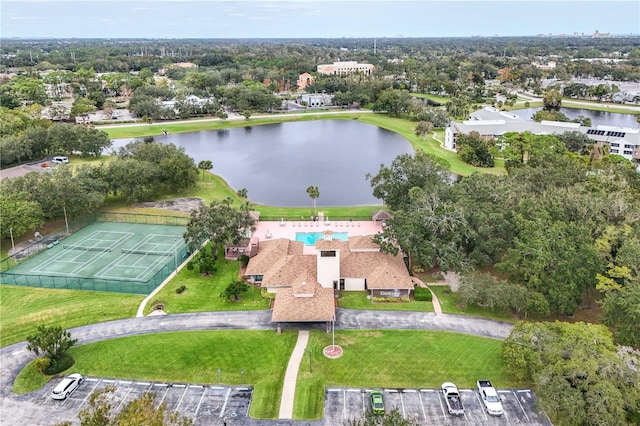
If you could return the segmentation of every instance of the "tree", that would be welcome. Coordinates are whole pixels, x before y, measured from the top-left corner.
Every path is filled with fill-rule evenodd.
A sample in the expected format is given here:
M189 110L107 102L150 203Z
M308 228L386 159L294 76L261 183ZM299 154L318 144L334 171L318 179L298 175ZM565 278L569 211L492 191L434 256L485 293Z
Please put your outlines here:
M424 141L425 136L433 130L433 124L429 122L425 121L422 121L418 122L414 131L416 135L423 138Z
M205 176L205 172L212 169L213 167L212 161L208 160L203 160L198 163L198 169L203 171L203 180Z
M21 236L36 229L44 223L44 217L41 205L37 202L28 200L26 192L14 194L3 195L0 198L0 234L1 238L9 238L11 233L15 236Z
M373 195L384 202L391 210L398 210L403 208L409 203L409 190L414 187L418 187L430 193L438 193L439 189L445 186L450 179L450 173L441 163L438 159L420 150L413 156L409 154L403 154L394 159L390 167L383 165L375 176L369 174L366 176L373 188Z
M58 326L48 326L40 325L37 329L36 333L27 337L27 349L37 355L43 354L50 359L54 370L60 362L68 349L77 343L77 339L72 339L70 333Z
M250 288L244 281L237 280L230 283L224 290L220 295L220 297L226 300L231 301L236 301L240 300L240 295L245 292Z
M490 151L491 141L482 138L478 132L473 131L468 134L460 134L457 139L458 156L468 164L479 167L494 167L494 158Z
M378 98L374 103L372 109L376 112L386 112L389 116L396 117L400 117L408 112L411 104L411 98L407 90L387 89L382 91Z
M216 257L220 246L229 243L238 243L244 236L248 230L253 230L255 221L249 213L248 206L244 205L239 208L232 206L232 200L228 198L220 201L214 199L209 206L202 206L198 209L192 211L191 215L184 238L190 250L194 251L199 248L204 241L208 240L213 244L212 256Z
M560 91L556 89L550 89L544 94L543 100L544 108L548 110L553 109L557 110L561 107L562 95Z
M557 321L553 323L543 322L518 322L503 345L502 352L507 372L518 379L533 383L541 405L555 424L582 425L632 424L637 413L640 390L637 385L640 381L640 373L637 368L640 358L637 354L622 351L614 345L609 331L605 326L583 323L567 323Z
M307 193L312 200L312 214L315 218L317 216L316 199L319 198L320 194L319 190L317 186L309 186L306 190Z
M241 199L246 200L248 197L248 192L246 188L240 188L242 189L238 189L236 193L237 193L238 197L243 198Z
M88 99L80 97L75 100L72 106L70 113L70 117L86 117L90 113L95 111L96 109L95 103Z
M127 403L117 414L113 413L114 405L111 401L116 387L108 386L103 389L92 393L89 398L87 407L79 412L80 426L121 426L128 425L151 426L189 426L193 424L192 419L182 416L176 411L171 412L167 408L166 403L162 402L156 406L156 394L152 392L145 393L138 398Z
M251 110L244 110L243 112L242 110L242 115L244 116L246 120L249 120L251 116L252 115Z
M187 270L192 270L197 269L199 273L205 276L210 276L217 271L215 264L214 256L212 255L210 246L205 246L199 251L187 265Z

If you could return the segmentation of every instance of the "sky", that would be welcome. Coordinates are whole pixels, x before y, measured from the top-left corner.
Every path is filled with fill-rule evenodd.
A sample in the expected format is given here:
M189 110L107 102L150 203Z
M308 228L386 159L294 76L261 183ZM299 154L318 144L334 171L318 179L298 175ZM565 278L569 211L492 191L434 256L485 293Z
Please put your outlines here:
M327 38L513 36L575 34L609 33L624 35L640 35L640 0L563 0L553 1L509 0L488 1L484 0L399 0L237 0L233 1L211 0L0 0L0 37L45 38Z

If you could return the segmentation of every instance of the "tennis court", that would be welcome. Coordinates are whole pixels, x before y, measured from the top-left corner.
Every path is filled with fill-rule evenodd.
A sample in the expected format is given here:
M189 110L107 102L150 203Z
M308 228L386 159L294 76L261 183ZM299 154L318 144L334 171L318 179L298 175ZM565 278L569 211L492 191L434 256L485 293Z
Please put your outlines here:
M134 223L104 222L93 222L75 233L68 235L62 240L55 240L44 250L2 273L2 283L53 288L65 288L143 294L148 294L168 276L187 256L187 248L182 237L186 229L184 226L138 224Z

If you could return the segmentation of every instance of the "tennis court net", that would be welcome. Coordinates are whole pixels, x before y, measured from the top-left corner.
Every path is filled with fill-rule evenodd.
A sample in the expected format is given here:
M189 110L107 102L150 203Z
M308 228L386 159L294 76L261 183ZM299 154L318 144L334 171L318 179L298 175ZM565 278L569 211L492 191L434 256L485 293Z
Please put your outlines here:
M176 253L172 252L148 251L142 250L130 249L121 249L121 252L127 254L149 255L162 256L172 256Z
M88 246L70 245L63 245L64 250L65 249L69 249L86 251L101 252L109 252L113 250L111 248L103 247L92 247Z

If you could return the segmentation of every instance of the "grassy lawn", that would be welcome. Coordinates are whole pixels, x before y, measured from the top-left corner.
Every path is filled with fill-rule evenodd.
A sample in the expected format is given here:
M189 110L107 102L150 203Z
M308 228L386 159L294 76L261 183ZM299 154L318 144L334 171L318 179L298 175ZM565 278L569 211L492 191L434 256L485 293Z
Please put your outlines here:
M445 381L451 381L464 388L473 387L479 377L488 377L500 387L521 386L503 371L503 363L500 353L501 341L497 340L446 332L406 330L343 330L335 332L335 342L345 350L341 358L330 360L322 355L322 349L332 343L332 335L319 331L312 331L308 347L312 353L312 374L308 370L308 354L303 359L298 378L293 418L300 419L317 419L323 416L324 386L338 386L376 388L425 388L438 387Z
M395 303L381 302L372 302L367 298L368 292L364 291L341 291L338 301L338 306L341 308L371 310L384 310L405 311L428 312L434 312L432 302L410 300L410 302L399 302Z
M236 385L244 383L240 370L244 370L244 382L254 386L254 396L251 403L250 415L257 418L277 418L286 367L297 338L296 331L286 331L279 335L273 331L198 331L192 332L154 334L128 337L74 347L68 352L76 359L76 364L69 370L90 376L212 385L220 383ZM14 390L31 391L38 387L29 389L28 385L39 384L38 376L43 377L29 366L14 384ZM218 383L218 368L222 369Z
M229 284L239 278L239 262L229 260L226 264L223 258L217 262L217 271L210 277L204 277L195 271L190 271L185 267L179 272L177 277L172 280L153 298L166 301L165 310L169 313L177 313L211 311L246 310L269 309L269 301L261 297L259 288L250 286L248 291L242 294L242 300L238 302L230 302L221 298L220 295ZM187 290L180 294L176 293L176 289L184 285ZM146 308L145 314L149 313L153 308L149 303Z
M468 315L478 317L509 322L514 322L516 320L510 312L505 312L488 308L484 308L476 305L462 307L458 305L456 294L450 291L450 287L446 286L433 285L429 287L436 295L440 303L443 313Z
M113 293L40 288L0 285L0 345L5 346L22 341L29 335L33 333L39 325L58 325L64 328L70 328L83 325L135 316L138 305L143 300L143 296Z

